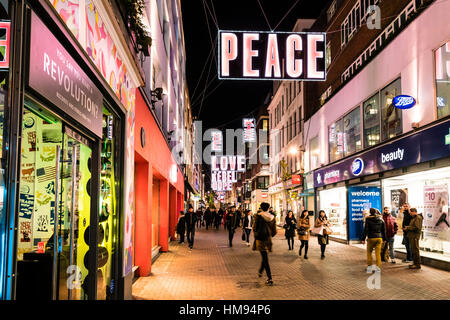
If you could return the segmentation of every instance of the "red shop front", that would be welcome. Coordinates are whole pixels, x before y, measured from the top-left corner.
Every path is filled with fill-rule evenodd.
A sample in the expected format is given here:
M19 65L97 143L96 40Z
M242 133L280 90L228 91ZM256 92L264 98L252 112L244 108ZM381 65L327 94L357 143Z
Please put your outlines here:
M168 252L169 238L175 239L175 230L179 211L184 209L184 181L182 172L175 162L170 149L149 107L146 103L141 93L138 89L136 93L135 130L135 198L134 245L133 265L138 268L138 276L148 276L151 271L152 261L162 252ZM169 173L176 168L176 173Z

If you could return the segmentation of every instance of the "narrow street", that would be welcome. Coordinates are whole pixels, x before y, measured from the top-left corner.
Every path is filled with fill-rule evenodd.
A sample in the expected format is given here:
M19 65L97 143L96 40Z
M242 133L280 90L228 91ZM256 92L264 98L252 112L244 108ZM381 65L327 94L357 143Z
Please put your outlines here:
M162 253L152 266L152 275L148 277L141 277L133 284L133 298L137 300L155 299L160 300L237 300L262 299L287 300L296 299L329 300L356 299L360 300L377 299L398 300L417 299L438 300L450 297L450 273L440 270L424 266L418 271L409 270L406 265L397 260L397 264L383 263L381 278L381 289L368 289L367 282L369 275L365 273L365 250L331 241L327 248L325 261L320 259L320 250L315 237L311 237L308 261L298 257L299 241L296 240L294 251L289 251L284 236L284 230L280 229L274 240L274 251L268 255L275 285L271 287L265 285L265 275L261 278L256 277L261 255L241 242L241 230L236 231L232 248L228 248L228 235L222 228L218 231L201 229L196 231L194 248L191 252L187 245L172 241L168 253Z

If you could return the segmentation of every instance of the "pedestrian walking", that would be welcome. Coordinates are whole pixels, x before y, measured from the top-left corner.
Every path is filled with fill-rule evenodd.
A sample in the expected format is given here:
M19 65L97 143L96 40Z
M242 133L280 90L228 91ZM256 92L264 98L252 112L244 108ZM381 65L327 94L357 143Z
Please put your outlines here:
M404 229L403 235L403 239L402 244L405 245L406 251L406 257L402 262L406 263L410 262L414 262L413 261L410 242L409 243L408 231L406 231L406 227L410 224L412 217L410 213L410 208L409 203L405 203L400 211L403 215L402 228L403 231Z
M220 226L223 216L223 209L221 208L219 208L217 212L216 210L215 221L215 228L218 230Z
M227 230L227 226L226 222L227 216L231 210L231 206L230 208L226 209L221 216L221 224L223 224L224 228L224 230Z
M317 218L315 222L315 228L322 228L323 229L331 227L332 225L328 219L326 215L324 210L320 210L319 212L319 216ZM322 229L322 234L318 234L318 242L321 248L321 259L325 259L325 253L326 247L329 243L329 237L327 233L323 230Z
M394 242L395 236L398 230L398 225L396 219L393 217L389 207L384 207L383 210L383 215L382 217L385 224L386 232L386 245L384 246L381 255L382 259L382 261L385 256L387 249L389 253L390 262L394 264L396 263L395 259L394 250Z
M202 209L198 209L196 212L196 223L197 229L200 229L202 225L203 215L202 211L200 210Z
M309 216L307 210L303 210L299 218L298 217L297 228L298 238L301 242L301 245L299 250L299 254L300 258L302 255L302 251L303 247L305 249L304 254L304 259L308 259L307 255L309 246L310 230L311 229Z
M232 243L234 235L236 228L238 228L240 223L240 217L241 215L239 211L236 211L236 207L232 206L230 211L226 216L226 222L228 231L229 241L229 246L232 247Z
M204 213L204 217L206 230L208 230L210 226L211 222L211 211L209 207L207 207Z
M189 246L190 249L192 250L194 242L195 233L196 215L194 212L193 208L190 204L188 211L185 215L186 225L187 239Z
M404 231L407 231L409 243L410 243L413 260L413 264L408 267L411 269L421 269L421 262L419 242L422 230L423 218L422 214L418 214L417 209L411 207L410 212L412 218L409 225L404 228Z
M254 219L251 210L246 210L243 224L243 229L245 233L245 238L247 246L250 246L250 235L252 228Z
M362 237L362 242L364 245L367 237L367 267L366 271L370 273L373 271L372 266L372 252L375 248L376 265L380 271L381 267L381 249L382 245L386 240L386 231L385 224L378 212L375 208L370 208L369 212L369 216L365 219L364 229Z
M179 244L184 243L186 228L186 224L184 211L180 211L180 215L178 221L176 229L179 236Z
M287 240L289 248L288 250L293 250L294 248L294 240L296 227L297 221L295 218L292 210L290 210L287 215L285 219L285 223L283 227L285 230L285 236Z
M260 252L262 260L261 265L258 272L258 276L262 277L264 269L268 278L266 282L267 285L273 285L273 281L268 258L268 252L272 252L272 237L276 235L276 226L275 217L268 212L269 204L265 202L260 204L261 210L255 215L253 225L254 236L255 238L252 248L253 250L257 250Z

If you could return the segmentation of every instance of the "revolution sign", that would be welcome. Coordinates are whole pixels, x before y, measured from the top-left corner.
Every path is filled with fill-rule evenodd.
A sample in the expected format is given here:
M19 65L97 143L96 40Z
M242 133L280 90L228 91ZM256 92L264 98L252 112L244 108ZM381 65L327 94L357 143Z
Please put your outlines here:
M285 32L234 31L226 31L220 30L219 35L218 48L219 54L218 65L219 79L232 79L237 80L241 79L274 80L325 80L326 76L325 65L325 49L326 37L325 33Z

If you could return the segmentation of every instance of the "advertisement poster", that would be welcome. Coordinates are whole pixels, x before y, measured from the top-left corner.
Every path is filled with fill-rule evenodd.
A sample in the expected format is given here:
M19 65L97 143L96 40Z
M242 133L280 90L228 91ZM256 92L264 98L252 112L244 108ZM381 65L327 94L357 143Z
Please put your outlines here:
M364 228L364 220L363 211L367 209L374 208L378 209L381 213L381 188L379 187L352 186L348 188L349 204L349 240L360 240L362 236Z
M442 185L424 186L424 196L423 229L425 233L425 237L434 238L449 241L449 227L450 223L449 216L449 208L448 187L447 183Z
M399 226L402 226L403 222L403 214L400 210L403 206L404 204L408 202L408 191L407 187L402 189L392 189L391 192L391 212L392 216L396 218ZM400 228L399 228L397 234L402 236L403 232L404 231Z

